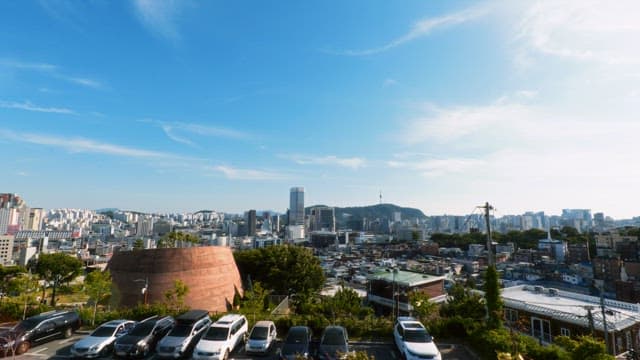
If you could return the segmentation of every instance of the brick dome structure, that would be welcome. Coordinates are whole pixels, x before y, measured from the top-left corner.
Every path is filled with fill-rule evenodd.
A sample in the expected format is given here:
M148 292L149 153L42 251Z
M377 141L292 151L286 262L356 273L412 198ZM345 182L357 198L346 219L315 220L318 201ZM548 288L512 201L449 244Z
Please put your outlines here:
M113 293L121 306L133 306L144 301L144 296L141 291L147 278L148 284L147 297L146 301L150 304L165 301L164 295L167 290L173 289L175 280L181 280L188 286L189 291L183 303L193 309L203 309L212 312L222 312L227 311L233 302L235 294L243 294L240 275L230 249L226 247L212 246L205 247L152 249L129 251L122 251L114 253L108 264L117 293Z

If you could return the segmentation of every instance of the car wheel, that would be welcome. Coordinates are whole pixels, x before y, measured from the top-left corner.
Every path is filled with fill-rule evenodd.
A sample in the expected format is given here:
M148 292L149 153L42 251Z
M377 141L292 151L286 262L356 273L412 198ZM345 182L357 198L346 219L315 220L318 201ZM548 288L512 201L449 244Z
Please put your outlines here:
M73 332L72 328L68 328L64 329L62 334L64 338L68 338L72 336Z
M29 350L30 346L29 342L25 341L26 342L23 342L17 347L16 352L18 355L26 353Z

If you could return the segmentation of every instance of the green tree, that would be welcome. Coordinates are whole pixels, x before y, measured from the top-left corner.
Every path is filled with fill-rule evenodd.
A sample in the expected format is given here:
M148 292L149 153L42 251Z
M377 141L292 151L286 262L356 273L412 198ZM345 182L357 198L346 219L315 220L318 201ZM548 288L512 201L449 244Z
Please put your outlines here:
M589 335L586 335L575 338L571 338L564 336L556 337L554 341L559 345L565 348L571 355L571 360L612 360L615 358L607 353L604 342Z
M167 290L164 294L168 307L169 306L176 310L185 309L184 300L189 291L189 288L182 280L178 279L174 281L174 285L172 289Z
M39 285L37 280L31 273L21 273L17 276L15 276L10 279L7 284L7 288L10 294L15 294L19 302L23 304L23 310L22 319L26 318L28 305L35 302L36 294Z
M441 316L446 317L451 317L458 316L476 321L483 319L486 315L486 311L484 306L482 297L478 294L472 292L467 288L459 284L455 284L449 292L448 300L440 309Z
M420 291L416 291L409 294L409 301L414 311L421 321L428 322L433 315L437 313L438 308L438 304L434 302L430 301L430 297L426 294Z
M307 296L320 290L324 283L324 274L318 258L308 249L302 247L290 245L281 245L234 252L234 258L243 279L249 277L255 281L259 281L263 286L277 294L295 294L299 296Z
M244 313L249 315L253 315L254 321L255 321L256 314L261 315L264 311L266 302L269 291L263 288L260 282L255 282L252 284L252 288L244 293L244 297L241 308Z
M51 301L51 305L55 307L56 301L56 291L61 284L66 283L74 279L80 274L83 265L82 261L75 257L62 253L53 253L51 254L41 254L38 259L36 266L36 273L52 287Z
M174 248L180 245L185 243L196 244L200 244L200 238L196 235L188 233L172 231L172 232L168 233L164 236L158 241L158 248Z
M98 304L102 301L106 299L111 295L112 281L111 276L109 271L101 271L97 270L89 273L86 277L84 282L85 286L85 291L93 302L94 307L91 325L94 326Z
M499 276L497 271L494 265L492 265L487 268L485 275L485 302L487 310L487 324L490 329L499 329L502 325L502 318L503 316L502 311L503 303L500 295Z
M133 246L133 250L140 250L144 249L144 243L143 239L136 239L134 242Z
M18 277L22 274L27 273L26 267L18 266L4 266L0 265L0 293L9 294L10 292L9 286L12 279Z

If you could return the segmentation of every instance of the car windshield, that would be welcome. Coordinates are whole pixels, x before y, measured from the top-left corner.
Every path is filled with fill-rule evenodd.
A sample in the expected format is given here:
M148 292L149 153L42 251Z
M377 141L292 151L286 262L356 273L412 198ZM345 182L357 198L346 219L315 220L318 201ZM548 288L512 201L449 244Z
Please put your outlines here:
M129 333L129 335L136 336L146 336L150 334L153 329L155 324L153 323L148 323L144 322L146 323L141 323L134 327Z
M405 330L404 340L407 342L414 342L423 343L430 342L432 341L432 337L428 334L426 330L422 329L414 329L410 330Z
M167 336L178 337L185 337L190 335L192 328L191 326L185 325L176 325L172 330Z
M116 330L116 327L110 326L101 326L96 329L90 336L95 337L109 337L114 335Z
M268 328L266 327L254 327L250 334L249 339L254 340L263 340L267 339L268 335Z
M210 327L206 334L203 337L203 339L208 340L218 341L223 340L227 340L228 332L228 328L218 327Z
M290 331L287 337L286 342L286 343L291 344L293 344L306 343L308 339L307 340L307 335L305 331L303 330L293 330L295 331Z
M322 340L322 344L325 345L344 345L345 343L345 338L343 332L339 329L332 329L326 331Z

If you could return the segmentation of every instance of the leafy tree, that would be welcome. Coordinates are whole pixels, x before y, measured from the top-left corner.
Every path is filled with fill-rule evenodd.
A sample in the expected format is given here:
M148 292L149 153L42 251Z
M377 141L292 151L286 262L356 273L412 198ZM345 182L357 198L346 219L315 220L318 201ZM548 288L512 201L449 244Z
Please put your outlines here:
M176 310L184 308L184 300L189 291L189 288L182 280L178 279L174 281L174 288L167 290L164 294L167 304Z
M144 249L144 243L143 239L136 239L134 242L133 246L133 250L139 250Z
M37 260L36 269L36 273L52 287L51 301L51 305L55 307L56 299L56 291L59 286L76 278L80 273L83 265L82 261L75 257L62 253L54 253L50 254L41 254Z
M269 291L263 288L260 282L254 282L252 287L250 291L245 291L241 309L246 314L251 314L255 317L256 314L261 314L265 310L267 298Z
M4 294L8 294L10 291L9 286L12 279L19 276L24 273L28 273L25 267L19 266L4 266L0 265L0 293Z
M486 313L482 298L478 293L473 293L467 288L459 284L455 284L449 292L448 300L440 309L440 315L444 317L451 317L458 316L476 321L483 319Z
M7 286L9 293L17 295L18 301L24 304L22 318L26 318L28 304L35 302L35 293L38 288L38 281L32 274L28 273L20 273L19 275L12 278L8 281Z
M487 324L490 329L499 329L502 325L502 300L500 296L499 278L498 273L494 265L492 265L487 268L485 275L485 299L487 310Z
M197 236L189 233L172 231L172 232L168 233L164 236L158 241L158 248L174 248L183 243L199 244L201 239Z
M426 322L435 314L437 313L438 308L438 304L434 302L430 301L430 297L426 294L417 290L416 292L411 292L409 296L409 301L414 311L417 315L421 321Z
M306 296L320 290L324 283L324 275L318 258L314 256L310 250L302 247L290 245L280 245L257 249L234 252L234 258L243 279L249 277L255 281L259 281L265 288L272 290L276 294L295 294L299 296Z
M94 306L91 325L94 326L98 304L107 298L111 295L112 281L109 271L93 271L88 274L85 279L85 291L93 302Z
M322 303L323 311L326 317L335 319L337 317L355 317L367 314L366 308L363 308L361 299L355 290L348 288L341 288L332 296L328 296L324 298Z
M585 335L575 338L571 338L564 336L556 337L554 341L559 345L565 348L571 355L571 360L613 360L615 358L607 353L604 342L589 335Z

